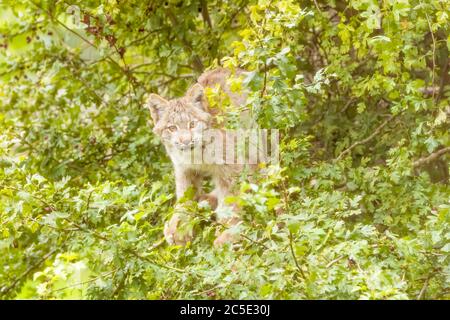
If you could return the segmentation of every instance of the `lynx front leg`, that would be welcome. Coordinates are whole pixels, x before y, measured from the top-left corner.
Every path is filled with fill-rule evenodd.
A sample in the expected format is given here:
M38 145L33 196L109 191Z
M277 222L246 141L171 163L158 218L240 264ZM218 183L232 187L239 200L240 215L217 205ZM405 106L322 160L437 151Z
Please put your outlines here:
M164 230L164 234L166 241L170 244L184 245L193 238L193 231L188 229L184 228L183 224L186 225L188 221L187 214L183 210L183 204L177 204L173 215L169 221L165 223ZM194 181L192 175L188 171L184 170L175 170L176 195L178 201L182 198L189 187L193 185Z
M175 172L176 188L177 200L183 197L188 188L192 187L195 191L195 195L197 198L202 195L202 184L204 178L202 174L192 170L176 170Z
M184 195L188 188L193 185L192 177L187 170L179 169L175 169L175 174L176 192L177 200L181 199Z
M233 204L227 204L225 201L227 196L231 195L230 189L232 185L232 181L228 179L222 177L218 177L214 179L215 185L215 189L213 193L217 198L218 206L217 204L216 213L218 221L223 224L228 228L219 235L214 242L214 246L220 246L226 243L234 242L239 239L239 235L237 231L234 227L241 223L241 219L238 215L238 209L237 205Z
M237 217L237 211L234 205L226 203L226 198L231 195L230 191L232 183L231 179L227 179L223 177L213 177L213 181L215 186L214 190L210 193L217 199L217 204L216 213L217 219L220 223L227 224L233 218Z

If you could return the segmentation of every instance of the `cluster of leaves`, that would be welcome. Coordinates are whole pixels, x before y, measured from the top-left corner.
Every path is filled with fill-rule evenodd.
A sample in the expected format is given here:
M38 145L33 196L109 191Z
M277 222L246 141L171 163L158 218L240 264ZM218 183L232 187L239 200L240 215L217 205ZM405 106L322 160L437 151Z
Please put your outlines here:
M449 185L450 117L449 53L450 47L450 8L445 0L348 1L266 0L114 1L2 0L0 9L0 298L171 299L188 298L357 299L448 299L450 295L450 189ZM214 235L221 230L210 209L201 203L185 203L196 238L185 247L167 245L162 236L163 224L175 210L174 187L171 165L159 141L152 132L149 114L143 107L143 94L154 91L169 97L180 96L203 70L220 65L230 68L242 67L249 71L242 83L233 83L236 88L249 87L248 105L262 127L281 129L280 165L267 167L267 175L251 183L243 180L236 198L243 210L242 239L237 245L213 248Z

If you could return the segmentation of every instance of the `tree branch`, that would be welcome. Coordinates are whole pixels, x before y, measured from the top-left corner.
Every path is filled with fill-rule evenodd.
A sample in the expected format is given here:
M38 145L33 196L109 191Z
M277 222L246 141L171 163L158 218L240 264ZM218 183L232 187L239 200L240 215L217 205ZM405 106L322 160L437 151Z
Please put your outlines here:
M354 143L348 148L341 152L339 156L335 159L335 161L339 161L343 156L347 154L353 150L356 146L364 144L370 141L379 134L384 127L392 120L396 117L394 115L390 115L381 125L377 127L373 133L366 138L362 140L358 141Z
M0 292L3 295L5 295L11 290L24 278L30 273L37 268L43 263L57 251L59 249L54 249L48 253L35 263L26 270L8 286L1 289Z
M434 161L446 153L450 152L450 147L445 147L427 156L414 161L413 166L415 168L416 168Z
M207 3L205 0L202 0L200 1L202 14L203 19L208 25L211 30L212 28L212 22L209 13Z
M431 33L432 41L432 76L431 83L433 87L435 83L436 58L436 41L435 36L432 29L432 25L426 9L424 10L425 16L428 24L430 35ZM435 91L433 91L432 96L433 100L435 97ZM424 5L421 0L420 2L423 7Z
M294 248L293 247L293 236L291 231L289 231L289 243L290 251L294 261L295 265L299 271L304 280L305 279L306 279L305 275L301 267L298 262L296 257Z

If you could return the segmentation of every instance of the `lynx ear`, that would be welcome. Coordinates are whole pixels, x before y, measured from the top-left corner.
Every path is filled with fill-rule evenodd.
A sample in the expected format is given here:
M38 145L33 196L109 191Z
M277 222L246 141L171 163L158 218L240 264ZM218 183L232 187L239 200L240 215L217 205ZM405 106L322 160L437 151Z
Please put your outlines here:
M155 124L158 122L161 117L164 110L168 105L168 101L161 97L161 96L151 93L146 99L146 105L150 110L151 115L153 120Z
M202 110L205 110L204 99L204 90L203 86L197 83L189 89L186 96L191 100L196 107Z

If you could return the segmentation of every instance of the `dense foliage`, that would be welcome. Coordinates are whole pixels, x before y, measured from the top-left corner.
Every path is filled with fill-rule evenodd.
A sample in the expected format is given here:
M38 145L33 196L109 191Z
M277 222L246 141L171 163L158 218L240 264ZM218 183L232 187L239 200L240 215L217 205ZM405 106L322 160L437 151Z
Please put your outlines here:
M0 298L171 299L266 298L283 299L450 299L450 189L449 184L450 116L449 54L450 46L450 6L448 0L316 0L250 0L126 1L0 0ZM170 162L152 130L149 113L143 106L144 94L152 91L168 97L181 96L203 70L220 65L230 68L241 67L251 71L242 83L234 83L236 90L246 85L250 90L249 104L262 127L281 129L281 164L269 168L270 175L251 185L243 180L238 201L244 209L243 237L237 245L214 248L211 243L220 228L208 206L193 204L184 206L191 216L190 227L196 230L195 240L186 247L170 246L163 240L162 227L175 209L173 173Z

